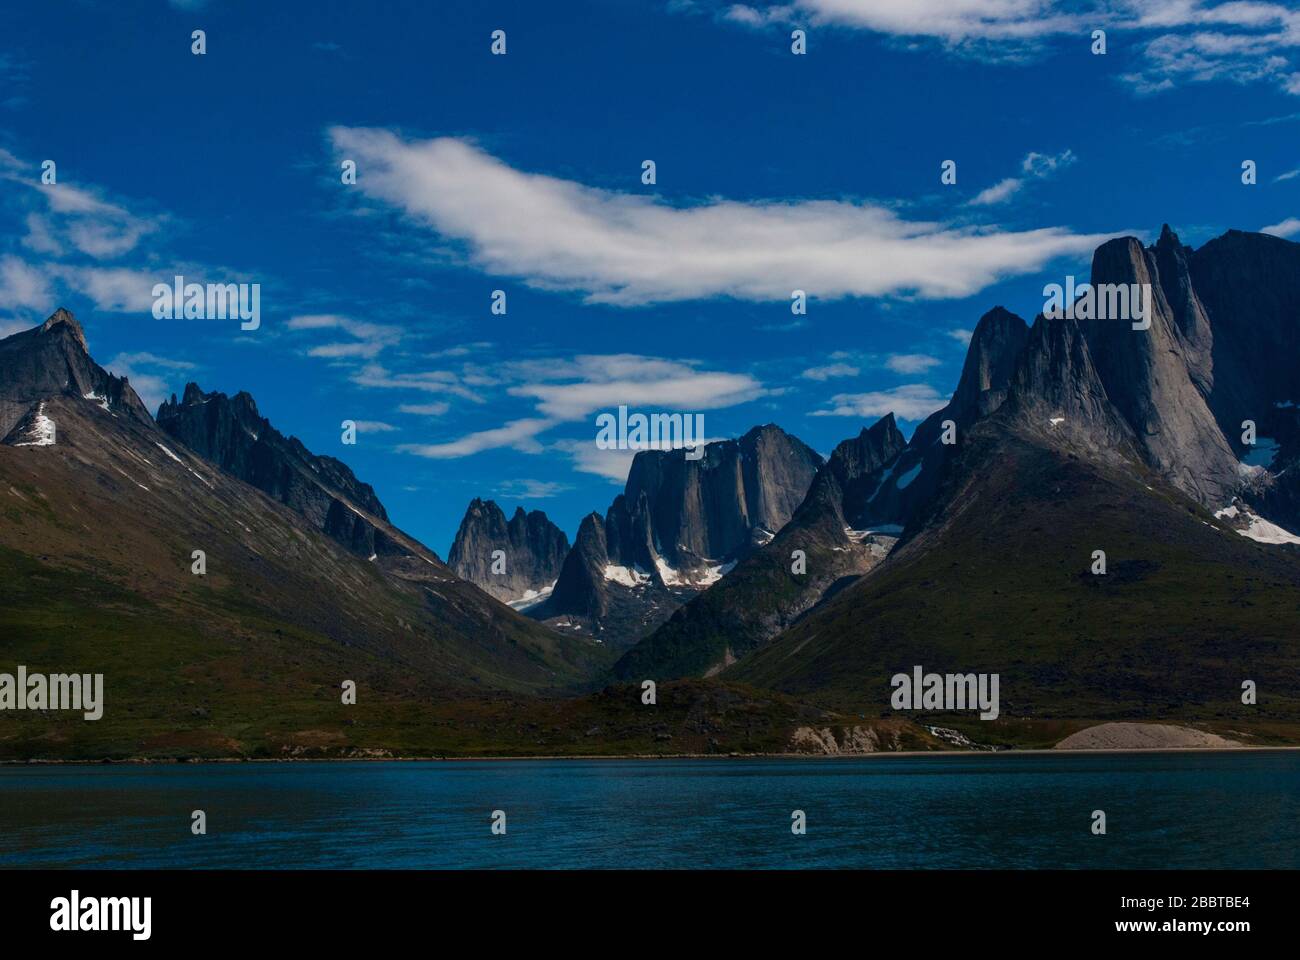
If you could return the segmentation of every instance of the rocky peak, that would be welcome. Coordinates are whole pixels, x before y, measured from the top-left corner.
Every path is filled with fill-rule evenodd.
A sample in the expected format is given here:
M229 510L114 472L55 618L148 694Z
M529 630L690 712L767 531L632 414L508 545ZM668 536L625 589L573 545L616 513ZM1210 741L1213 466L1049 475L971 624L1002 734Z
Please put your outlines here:
M962 427L995 411L1003 402L1011 375L1028 336L1028 327L1022 318L999 306L986 313L977 323L969 346L961 375L951 403L953 418Z
M548 612L583 617L598 622L609 614L610 598L605 572L609 562L605 523L599 514L593 512L584 517L580 524L573 546L564 559L547 607Z
M127 417L151 428L153 420L125 378L113 376L97 364L89 355L84 330L69 311L60 307L41 325L0 340L0 436L6 434L41 401L67 395L97 406L111 414Z
M738 439L708 443L699 459L688 459L685 450L638 452L629 471L624 500L628 524L617 518L610 524L639 544L643 539L638 530L646 530L654 553L674 569L700 568L708 560L732 559L749 548L755 528L774 533L785 524L803 499L822 458L796 438L770 423L752 429ZM645 557L627 556L629 562L644 562Z
M1137 239L1129 236L1104 243L1094 254L1091 280L1094 290L1105 284L1151 286L1149 329L1135 330L1129 320L1117 318L1079 320L1079 326L1088 344L1091 360L1108 397L1137 438L1145 460L1175 486L1205 505L1220 505L1229 500L1238 480L1237 462L1194 379L1192 369L1196 353L1186 342L1161 284L1156 252L1145 250Z
M1208 396L1213 389L1213 336L1209 320L1192 283L1188 260L1189 250L1181 244L1176 235L1166 223L1156 244L1151 248L1162 293L1169 307L1177 330L1182 339L1192 380L1203 395Z
M82 351L88 354L89 350L84 331L80 324L66 308L60 307L42 324L40 329L43 334L52 334L65 333L71 336L80 347Z
M469 505L458 529L447 561L453 570L491 595L506 602L534 599L547 594L558 577L569 547L567 536L541 511L527 512L519 506L509 521L495 501L475 498ZM503 553L504 569L500 572L494 572L494 552L499 550Z
M221 392L204 392L196 383L188 383L179 402L174 395L159 407L158 424L164 431L210 461L308 517L318 527L354 551L371 557L396 548L390 538L359 511L387 523L387 513L370 485L359 481L348 466L333 457L313 455L296 437L286 437L260 415L252 396L242 391L232 398Z

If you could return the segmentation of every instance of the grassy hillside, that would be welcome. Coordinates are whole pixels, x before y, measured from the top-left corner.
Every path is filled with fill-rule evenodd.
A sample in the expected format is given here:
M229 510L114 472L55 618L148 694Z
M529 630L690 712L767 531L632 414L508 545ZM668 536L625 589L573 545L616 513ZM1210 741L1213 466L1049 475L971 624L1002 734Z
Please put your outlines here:
M889 714L890 676L921 664L927 671L999 673L1003 720L1194 718L1228 726L1300 721L1300 553L1246 540L1188 501L990 427L974 434L941 513L928 533L899 549L880 567L777 639L722 676L874 716ZM966 715L942 718L921 714L924 721L962 725L987 739L989 727ZM1240 704L1241 683L1248 678L1259 684L1259 705ZM1103 577L1090 574L1091 554L1104 549L1110 571Z

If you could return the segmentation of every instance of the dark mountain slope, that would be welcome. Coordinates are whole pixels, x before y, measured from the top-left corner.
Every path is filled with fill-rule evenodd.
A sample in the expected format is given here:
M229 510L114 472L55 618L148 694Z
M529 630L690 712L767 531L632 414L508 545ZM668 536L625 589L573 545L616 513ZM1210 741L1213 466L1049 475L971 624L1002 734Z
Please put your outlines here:
M96 737L109 736L136 711L162 711L155 733L189 725L191 708L239 701L245 722L276 729L282 701L300 706L302 723L337 727L338 684L349 678L366 685L368 696L397 699L482 695L495 691L542 692L573 686L598 669L603 654L597 645L555 634L491 599L456 576L427 549L376 516L365 518L390 547L370 561L299 513L199 457L144 418L119 414L79 395L76 389L50 394L36 406L55 427L53 444L20 445L14 436L0 448L0 546L7 570L31 577L22 591L10 591L2 605L7 654L38 670L117 668L105 678L116 708L94 727ZM99 370L73 338L68 363ZM206 553L206 577L191 573L193 550ZM91 733L73 725L65 728L78 737ZM250 695L253 689L268 690L264 700Z
M940 672L999 672L1003 716L1118 718L1184 712L1203 717L1300 717L1300 555L1245 540L1175 493L1149 489L1143 477L1052 449L1002 423L977 427L945 496L946 506L919 537L898 549L885 564L726 674L729 678L799 694L813 694L872 713L889 710L889 677L918 665ZM1254 679L1269 690L1267 705L1247 709L1240 704L1241 680ZM1108 575L1091 575L1092 551L1106 550Z

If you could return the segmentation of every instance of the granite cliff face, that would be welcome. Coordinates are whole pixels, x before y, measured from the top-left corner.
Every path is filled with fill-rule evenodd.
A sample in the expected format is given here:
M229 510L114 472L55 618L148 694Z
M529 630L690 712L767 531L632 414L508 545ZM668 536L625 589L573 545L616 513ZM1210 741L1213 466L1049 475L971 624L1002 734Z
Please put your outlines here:
M568 537L540 511L525 512L520 506L508 522L502 510L494 501L475 498L469 505L458 529L447 562L458 574L500 600L521 607L549 596L569 549ZM495 551L502 551L498 558L494 558Z
M584 520L549 600L528 612L563 629L586 630L615 646L624 646L658 624L683 602L716 582L739 561L777 534L803 499L822 458L796 438L771 424L754 428L738 439L707 443L699 460L688 459L684 450L639 452L633 460L624 492L616 497L603 518L594 514Z

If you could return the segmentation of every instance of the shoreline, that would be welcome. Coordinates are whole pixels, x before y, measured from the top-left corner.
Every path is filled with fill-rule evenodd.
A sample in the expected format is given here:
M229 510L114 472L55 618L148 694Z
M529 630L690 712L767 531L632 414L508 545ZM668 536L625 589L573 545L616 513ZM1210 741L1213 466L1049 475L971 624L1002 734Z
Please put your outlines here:
M1133 754L1244 753L1300 751L1300 745L1253 746L1219 746L1068 749L1044 748L1017 748L1002 750L899 751L825 754L794 753L628 754L478 756L311 757L256 758L234 757L197 759L147 758L66 760L58 759L0 760L0 767L56 766L68 765L85 766L240 764L342 763L383 763L577 761L735 760L758 759L807 760L863 760L881 758L962 757L1049 755L1067 757Z

